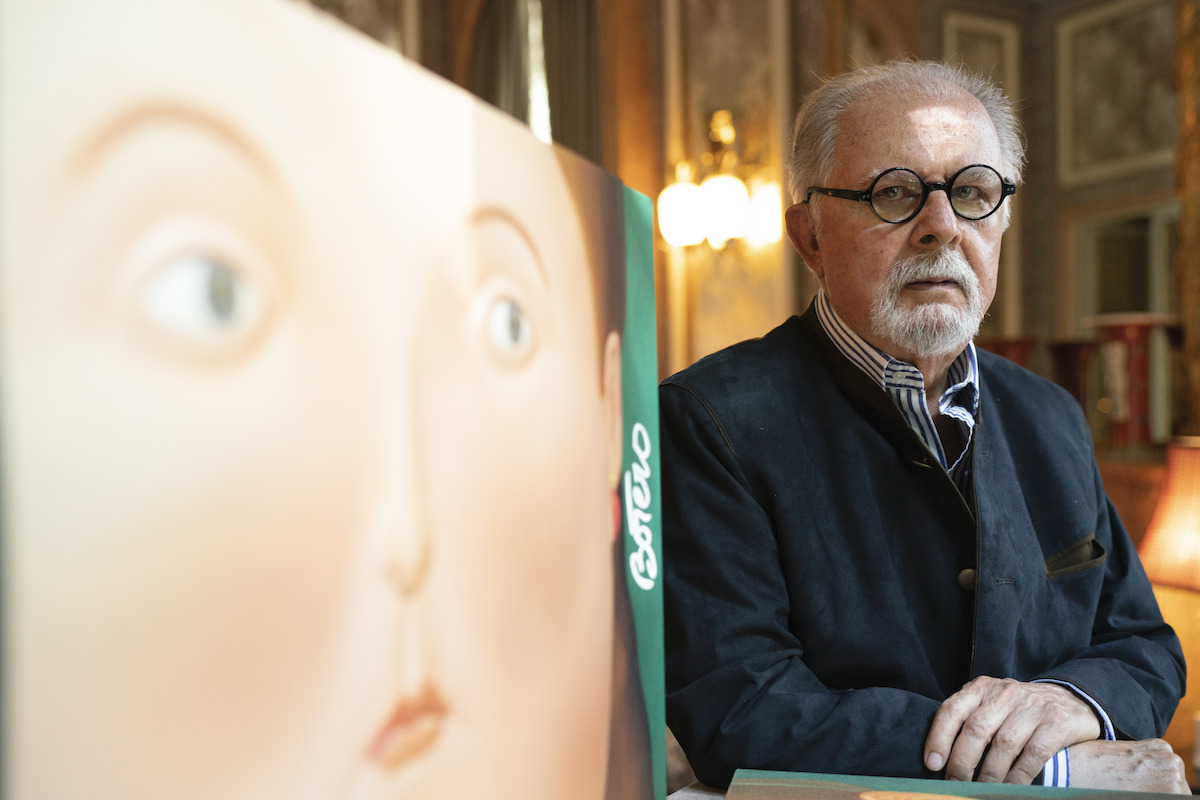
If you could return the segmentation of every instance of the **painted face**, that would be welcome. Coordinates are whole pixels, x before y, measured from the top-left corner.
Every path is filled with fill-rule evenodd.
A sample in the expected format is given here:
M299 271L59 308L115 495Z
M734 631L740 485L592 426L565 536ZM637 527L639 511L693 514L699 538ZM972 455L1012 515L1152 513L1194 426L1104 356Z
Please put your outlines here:
M612 468L590 277L574 201L553 153L501 115L483 109L385 52L287 3L216 0L190 2L34 0L6 4L1 41L2 308L8 786L13 797L470 798L513 788L514 797L565 798L592 786L601 797L608 740L613 590Z
M1005 209L979 221L962 220L953 213L946 192L931 192L921 212L907 223L893 224L878 220L867 204L817 196L812 202L823 204L816 251L804 254L841 318L858 333L891 355L911 361L932 354L917 352L919 340L903 334L904 325L928 328L959 320L961 335L946 336L934 346L938 353L964 348L994 296ZM999 143L988 114L974 98L964 92L944 101L917 94L890 95L860 100L845 111L839 124L839 140L833 172L825 185L849 189L866 189L882 171L895 167L908 167L928 182L947 181L964 166L983 163L1001 169Z
M426 796L441 796L471 749L486 766L464 777L465 797L490 791L489 786L526 784L531 767L571 797L583 787L603 787L608 738L609 686L612 666L613 489L620 466L605 459L609 419L601 399L601 368L587 259L562 173L547 151L507 121L479 118L488 135L481 137L479 206L460 231L459 247L448 256L421 314L422 339L415 376L429 528L434 546L427 596L444 625L437 654L447 690L469 707L477 724L432 754ZM563 709L571 709L572 726L562 727ZM513 192L513 187L533 185L539 190ZM559 760L545 758L548 748L560 754Z

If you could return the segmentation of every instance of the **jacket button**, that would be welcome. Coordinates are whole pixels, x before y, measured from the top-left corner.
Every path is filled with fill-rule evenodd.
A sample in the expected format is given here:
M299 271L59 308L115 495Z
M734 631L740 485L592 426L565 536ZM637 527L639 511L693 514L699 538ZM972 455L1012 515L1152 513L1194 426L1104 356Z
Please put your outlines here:
M977 573L975 569L971 568L967 568L958 573L956 581L960 588L969 591L974 591L977 586Z

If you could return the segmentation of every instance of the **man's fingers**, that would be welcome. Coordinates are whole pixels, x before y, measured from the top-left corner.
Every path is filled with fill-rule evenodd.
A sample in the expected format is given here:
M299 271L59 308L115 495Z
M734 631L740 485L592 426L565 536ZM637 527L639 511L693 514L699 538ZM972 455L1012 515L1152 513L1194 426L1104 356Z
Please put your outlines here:
M976 779L985 782L1002 782L1028 785L1042 770L1057 751L1054 739L1049 738L1045 729L1038 727L1037 720L1026 717L1010 717L992 739L991 745L981 765Z
M965 720L979 707L980 697L975 692L969 691L971 684L964 688L942 703L935 715L925 745L925 763L927 768L935 772L941 771L946 766L950 754Z
M1006 684L1016 682L980 675L942 703L935 715L925 744L925 761L927 768L935 772L945 768L947 779L969 781L974 779L975 771L996 730L1004 719L1006 712L997 716L993 698Z
M1015 720L1000 713L993 704L983 703L965 720L951 750L946 766L946 779L963 781L980 780L998 782L1007 772L1028 735ZM988 777L978 771L982 767L986 768L990 763L992 771L1000 770L1000 777Z
M1028 784L1059 749L1099 735L1098 721L1089 706L1068 689L1049 683L1028 683L982 676L973 680L944 702L935 715L925 746L925 765L934 772L945 768L945 778L953 780L1021 783Z

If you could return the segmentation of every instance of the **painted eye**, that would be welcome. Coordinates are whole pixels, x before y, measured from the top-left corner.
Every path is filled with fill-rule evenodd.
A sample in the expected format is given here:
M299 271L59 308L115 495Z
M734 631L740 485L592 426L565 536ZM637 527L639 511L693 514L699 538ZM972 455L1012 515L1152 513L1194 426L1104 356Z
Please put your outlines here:
M253 329L265 312L264 298L241 278L238 272L214 256L203 253L187 253L170 260L154 274L145 286L141 298L143 311L155 323L174 333L195 339L223 341L232 339Z
M516 301L508 297L500 297L493 302L487 311L486 330L489 341L504 355L517 360L524 357L532 350L534 331L528 315Z

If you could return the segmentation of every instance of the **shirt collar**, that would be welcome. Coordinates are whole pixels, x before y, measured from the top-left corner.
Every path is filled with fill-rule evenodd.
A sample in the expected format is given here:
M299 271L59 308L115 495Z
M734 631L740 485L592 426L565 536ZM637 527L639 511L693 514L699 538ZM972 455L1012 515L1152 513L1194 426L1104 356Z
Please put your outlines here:
M817 316L823 329L843 355L884 390L890 392L898 388L924 389L924 382L920 370L913 365L892 357L860 337L840 319L824 291L820 289L815 300ZM975 347L972 341L949 366L947 377L948 387L939 399L939 405L944 412L954 406L964 407L973 417L978 411L978 367Z

